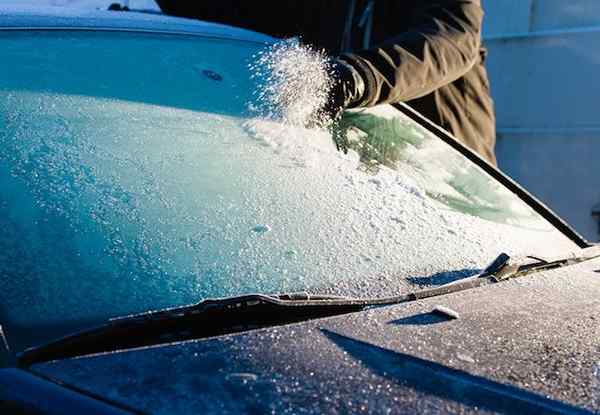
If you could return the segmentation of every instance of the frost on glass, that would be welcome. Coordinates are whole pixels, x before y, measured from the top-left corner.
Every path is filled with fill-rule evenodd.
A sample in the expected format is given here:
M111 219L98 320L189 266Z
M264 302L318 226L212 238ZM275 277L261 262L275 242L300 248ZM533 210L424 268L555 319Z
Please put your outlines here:
M15 350L119 315L191 303L204 299L253 292L306 291L357 296L383 296L471 275L501 253L549 255L575 246L510 194L443 144L428 136L388 106L348 117L350 152L338 152L328 131L286 125L245 112L254 87L246 68L257 48L245 44L207 39L133 34L5 33L0 39L6 63L0 66L0 288L2 295L0 319Z
M406 176L412 177L426 193L429 197L442 203L451 209L497 222L548 230L550 225L544 221L528 206L518 199L514 195L459 153L451 150L445 143L403 115L391 108L383 106L369 111L350 111L346 113L339 125L339 129L346 139L347 146L358 153L366 171L378 172L382 166L389 167Z

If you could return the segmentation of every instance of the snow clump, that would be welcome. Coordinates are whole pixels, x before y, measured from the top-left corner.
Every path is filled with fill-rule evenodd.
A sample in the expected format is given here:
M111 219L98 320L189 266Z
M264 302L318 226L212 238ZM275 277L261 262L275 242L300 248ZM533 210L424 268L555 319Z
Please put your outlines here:
M254 102L249 108L262 117L279 121L292 126L311 126L322 127L331 123L330 119L322 110L327 100L335 79L330 75L332 71L331 61L323 51L319 51L299 43L298 39L292 38L275 44L257 54L253 63L249 65L252 77L257 83L257 88L254 94Z

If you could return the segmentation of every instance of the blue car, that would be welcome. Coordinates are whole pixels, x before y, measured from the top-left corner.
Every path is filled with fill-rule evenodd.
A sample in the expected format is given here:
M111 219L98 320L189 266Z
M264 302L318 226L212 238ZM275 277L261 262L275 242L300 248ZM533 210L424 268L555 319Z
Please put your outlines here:
M276 40L237 28L152 14L99 12L43 13L7 9L0 22L0 413L51 414L181 414L452 413L587 414L600 412L600 251L512 180L405 105L348 111L336 127L344 137L347 151L339 151L329 130L289 125L255 110L260 81L249 68Z

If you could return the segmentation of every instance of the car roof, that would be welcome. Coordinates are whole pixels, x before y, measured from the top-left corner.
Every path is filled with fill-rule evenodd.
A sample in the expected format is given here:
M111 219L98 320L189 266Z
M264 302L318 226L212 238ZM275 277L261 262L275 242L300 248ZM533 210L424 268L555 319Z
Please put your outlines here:
M63 7L18 7L9 5L0 7L0 30L21 29L53 29L106 30L152 32L195 35L260 43L270 43L274 41L272 37L248 30L220 24L207 22L191 19L167 16L159 13L137 11L119 12L100 10L91 10Z

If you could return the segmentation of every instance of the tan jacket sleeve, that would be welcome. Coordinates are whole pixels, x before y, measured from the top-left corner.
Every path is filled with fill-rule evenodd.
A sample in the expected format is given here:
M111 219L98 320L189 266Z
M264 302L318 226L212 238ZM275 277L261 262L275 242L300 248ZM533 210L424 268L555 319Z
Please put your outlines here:
M377 104L407 101L427 95L435 90L456 80L469 71L480 58L481 28L483 13L479 0L440 0L428 3L412 13L411 28L373 48L352 53L343 54L340 58L354 67L363 78L365 85L365 94L357 106L372 106Z

